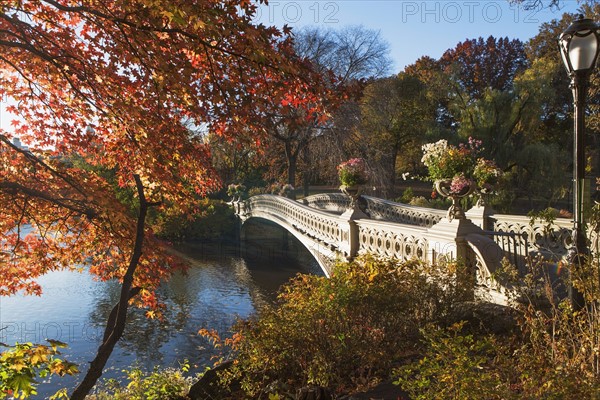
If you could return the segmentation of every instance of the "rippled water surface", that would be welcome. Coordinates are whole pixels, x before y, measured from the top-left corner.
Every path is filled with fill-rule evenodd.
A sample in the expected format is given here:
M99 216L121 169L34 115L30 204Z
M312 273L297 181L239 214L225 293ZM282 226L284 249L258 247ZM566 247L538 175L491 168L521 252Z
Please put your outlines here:
M249 243L244 247L209 245L195 245L179 246L176 250L192 265L187 275L177 275L161 287L160 293L168 306L165 321L148 320L141 310L132 310L125 333L110 359L104 377L120 377L124 368L137 364L149 370L154 366L176 366L177 362L187 358L199 368L209 363L214 350L197 332L201 328L217 329L222 335L227 335L231 324L239 317L248 317L263 304L272 300L278 287L298 272L319 273L318 268L307 252L297 244L285 245L272 237L268 240ZM108 313L118 299L119 285L113 282L97 282L87 273L61 271L51 273L40 279L44 292L41 297L24 296L0 297L0 341L5 343L24 342L43 342L46 337L67 342L70 347L63 352L66 358L81 365L81 370L87 370L86 365L95 355ZM62 387L73 388L76 380L81 379L81 375L57 379L39 386L40 399Z

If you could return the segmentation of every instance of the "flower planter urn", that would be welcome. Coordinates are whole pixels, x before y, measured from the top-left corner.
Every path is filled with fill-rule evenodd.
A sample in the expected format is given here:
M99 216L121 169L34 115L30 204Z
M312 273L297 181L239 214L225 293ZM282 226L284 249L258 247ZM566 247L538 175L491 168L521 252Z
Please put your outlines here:
M442 196L451 199L452 204L448 210L446 217L450 222L454 219L465 219L465 213L460 204L459 200L471 194L476 189L476 185L473 181L470 185L463 187L461 191L457 192L451 190L452 179L444 179L435 181L435 187L437 192Z

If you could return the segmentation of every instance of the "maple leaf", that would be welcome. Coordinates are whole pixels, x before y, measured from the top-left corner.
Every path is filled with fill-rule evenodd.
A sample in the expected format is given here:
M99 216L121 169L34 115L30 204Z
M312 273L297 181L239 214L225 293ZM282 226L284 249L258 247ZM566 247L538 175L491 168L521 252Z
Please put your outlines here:
M3 237L29 223L33 232L30 238L14 237L9 241L0 241L0 294L42 293L35 279L50 271L85 267L101 281L117 279L132 297L122 301L151 307L148 316L160 317L161 303L154 292L160 283L182 267L151 234L152 228L140 213L142 206L169 208L184 213L195 206L196 193L204 195L220 188L207 144L193 135L183 119L206 126L207 131L235 141L242 135L249 143L262 139L269 123L264 117L265 112L279 108L285 93L293 93L288 105L302 109L305 89L299 76L290 76L299 70L277 28L254 25L249 17L238 14L238 8L253 12L256 6L247 0L233 0L224 7L211 0L170 1L120 0L84 3L72 7L69 2L9 2L1 9L4 16L19 15L23 18L0 18L0 28L8 39L0 44L3 83L1 91L17 106L9 106L20 117L11 122L15 134L31 145L30 152L13 146L8 136L0 135L0 164L4 166L0 194L5 221L0 226ZM71 367L55 364L56 372L66 372ZM58 342L49 342L54 351L63 346ZM77 390L73 398L84 398Z

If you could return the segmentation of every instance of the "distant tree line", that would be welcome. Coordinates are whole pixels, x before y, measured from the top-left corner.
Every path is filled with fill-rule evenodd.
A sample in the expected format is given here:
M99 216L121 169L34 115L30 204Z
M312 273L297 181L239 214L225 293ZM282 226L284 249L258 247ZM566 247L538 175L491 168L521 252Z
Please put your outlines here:
M437 60L425 55L396 75L386 75L391 69L387 45L377 33L361 27L352 27L339 31L311 28L295 32L294 49L324 76L324 101L327 105L327 114L298 124L290 112L271 115L271 127L261 147L251 150L253 157L243 157L244 169L233 163L229 164L231 179L245 180L251 171L261 170L263 180L305 186L305 194L309 184L337 184L336 165L348 158L358 156L366 159L372 174L371 182L382 196L399 197L398 177L426 175L421 159L421 145L444 138L453 144L472 137L483 141L484 156L495 161L505 172L508 178L499 206L508 211L515 199L527 199L532 207L548 207L562 200L568 203L572 168L572 122L573 102L569 82L557 49L557 38L573 21L575 15L566 13L558 18L540 26L538 34L525 43L517 39L482 37L466 40L449 49ZM600 160L597 149L600 124L598 111L600 74L597 70L592 77L589 95L587 167L590 176L598 175ZM580 12L592 18L600 14L600 3L582 2ZM307 113L308 103L293 109L293 113Z

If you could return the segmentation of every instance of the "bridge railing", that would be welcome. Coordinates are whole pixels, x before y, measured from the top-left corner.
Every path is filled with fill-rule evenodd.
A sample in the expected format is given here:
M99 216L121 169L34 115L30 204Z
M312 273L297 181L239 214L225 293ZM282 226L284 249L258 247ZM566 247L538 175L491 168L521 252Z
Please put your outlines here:
M573 224L571 220L564 218L558 218L551 224L540 222L531 223L531 218L526 216L499 214L492 214L487 217L490 230L497 233L512 235L520 240L519 245L515 249L518 257L525 257L539 254L550 260L557 261L566 255L571 243L572 228ZM498 234L495 241L500 241L504 238Z
M274 221L305 241L307 247L323 266L322 258L324 253L329 257L351 258L357 254L370 253L407 260L415 257L426 261L428 257L428 241L425 235L429 227L404 224L396 222L370 219L354 219L342 214L341 211L347 211L350 201L346 195L325 195L311 196L307 205L280 196L270 195L253 196L245 202L235 204L237 214L243 219L251 217L259 217Z
M347 210L350 204L350 199L347 195L340 193L320 193L322 194L317 194L306 197L300 200L301 203L315 209L341 214Z
M523 272L529 258L538 254L555 263L566 254L571 242L572 221L564 218L557 218L552 225L537 222L532 224L529 217L501 214L486 214L485 209L472 209L467 214L471 221L458 227L444 218L446 211L416 207L375 198L363 196L363 207L370 217L354 219L342 214L350 206L350 199L343 194L331 193L311 196L298 202L275 195L262 195L253 197L244 203L236 203L238 215L263 217L275 221L300 237L312 241L308 245L315 256L319 259L341 257L350 258L357 254L370 253L406 260L414 257L424 260L435 260L436 255L443 254L448 249L456 257L468 259L475 266L483 286L500 298L501 285L493 281L494 272L505 256ZM598 248L599 237L595 233L591 248Z
M369 215L372 219L388 221L423 227L430 227L441 221L447 214L447 210L442 210L409 205L372 197L364 196L367 203L367 208Z
M380 221L370 220L357 220L359 245L358 250L359 253L369 253L406 260L417 258L423 261L427 261L428 257L428 242L425 238L427 228L421 227L416 227Z
M572 221L565 218L558 218L550 225L539 221L532 224L530 217L519 215L497 214L484 215L485 220L482 227L487 233L507 254L510 261L522 267L529 256L540 254L549 259L558 260L566 254L571 243ZM367 196L363 196L365 203L365 210L371 219L424 227L430 227L441 221L445 217L446 211L403 204ZM301 201L312 207L331 212L342 213L349 206L349 198L342 193L329 193L310 196ZM594 248L598 240L598 235L592 235Z
M383 199L367 196L362 196L365 202L365 211L371 219L424 227L431 227L440 221L445 217L447 212L443 210L428 208L393 202ZM310 196L301 200L302 203L311 207L326 211L338 213L343 213L348 207L350 203L349 197L341 193L325 193Z
M248 211L267 213L273 218L280 220L284 224L289 225L309 236L324 242L335 243L344 235L339 223L339 217L329 213L317 210L307 209L296 202L283 197L272 195L261 195L252 197L247 202Z

